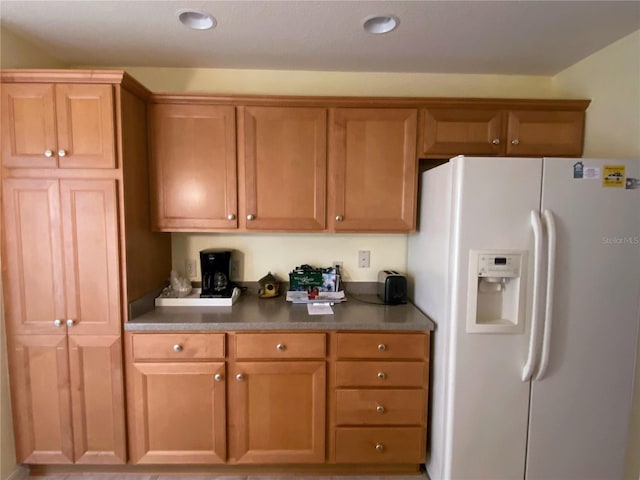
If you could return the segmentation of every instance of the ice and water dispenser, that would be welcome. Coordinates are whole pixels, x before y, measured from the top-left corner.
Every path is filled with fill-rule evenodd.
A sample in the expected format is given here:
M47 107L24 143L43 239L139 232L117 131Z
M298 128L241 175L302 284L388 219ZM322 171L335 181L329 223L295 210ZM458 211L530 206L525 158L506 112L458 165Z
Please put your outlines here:
M471 333L521 333L524 329L524 306L526 299L525 288L526 251L487 251L471 250L469 255L468 302L466 332Z

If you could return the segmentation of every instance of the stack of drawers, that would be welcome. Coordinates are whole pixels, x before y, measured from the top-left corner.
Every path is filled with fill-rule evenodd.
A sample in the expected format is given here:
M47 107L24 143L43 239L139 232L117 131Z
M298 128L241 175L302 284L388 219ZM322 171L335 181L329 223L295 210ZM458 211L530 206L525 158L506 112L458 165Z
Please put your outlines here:
M395 464L422 463L425 455L429 338L428 333L387 334L383 333L337 333L332 337L333 379L333 411L331 417L334 445L333 457L336 463L391 463Z

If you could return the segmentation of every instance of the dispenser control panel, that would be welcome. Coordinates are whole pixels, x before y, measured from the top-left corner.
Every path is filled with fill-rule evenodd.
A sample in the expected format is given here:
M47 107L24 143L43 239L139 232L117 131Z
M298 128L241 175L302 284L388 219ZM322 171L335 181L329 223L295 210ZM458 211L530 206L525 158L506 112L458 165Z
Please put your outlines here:
M478 277L499 277L514 278L520 276L520 272L521 254L480 254L478 257Z

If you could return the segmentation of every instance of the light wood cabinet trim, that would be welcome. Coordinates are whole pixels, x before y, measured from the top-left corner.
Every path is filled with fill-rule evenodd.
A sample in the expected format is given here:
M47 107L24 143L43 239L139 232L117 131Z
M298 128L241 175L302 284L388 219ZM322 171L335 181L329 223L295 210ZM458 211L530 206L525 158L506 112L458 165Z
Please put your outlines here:
M326 339L324 333L295 333L280 332L276 333L238 333L231 337L235 344L235 359L284 359L299 358L303 359L324 358L326 354Z
M126 464L126 436L124 402L124 395L121 340L119 336L104 336L70 335L68 339L69 345L69 365L72 389L71 393L73 420L74 457L77 464Z
M186 333L179 333L161 334L157 333L149 334L133 334L132 339L132 352L134 361L155 360L186 361L197 359L224 359L225 355L224 342L225 334L205 333ZM176 345L180 349L175 349Z

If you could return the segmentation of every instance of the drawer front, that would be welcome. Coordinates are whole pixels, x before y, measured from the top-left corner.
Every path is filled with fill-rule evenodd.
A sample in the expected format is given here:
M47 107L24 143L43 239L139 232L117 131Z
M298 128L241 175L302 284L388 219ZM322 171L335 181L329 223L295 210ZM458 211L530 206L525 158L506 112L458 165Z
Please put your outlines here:
M412 425L425 426L426 411L425 390L419 389L410 390L390 389L341 389L336 391L336 424L341 425Z
M360 361L356 362L342 361L336 362L335 375L336 387L424 387L427 383L427 364L423 362L370 362Z
M420 427L355 428L347 427L336 428L335 439L335 457L337 463L420 463L424 462L425 444L425 429Z
M221 359L225 357L224 340L224 334L215 334L174 333L170 334L133 334L133 357L135 361L144 360L169 360L174 361L198 359Z
M324 358L326 355L326 339L324 333L240 333L235 335L236 358L241 359L254 359L258 358L277 359L304 358Z
M428 358L428 336L425 334L402 334L368 333L338 333L336 336L336 353L338 358L360 358L383 359L424 359Z

